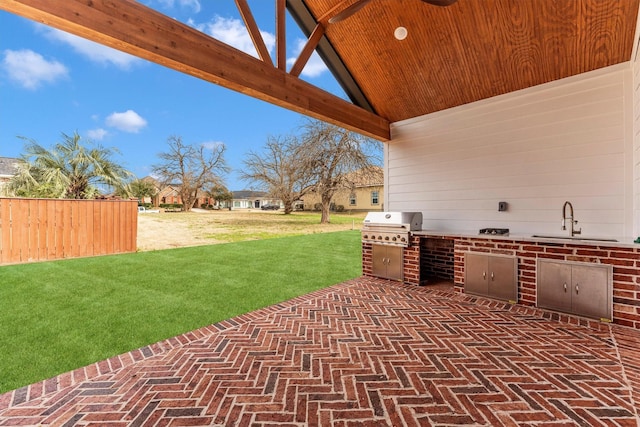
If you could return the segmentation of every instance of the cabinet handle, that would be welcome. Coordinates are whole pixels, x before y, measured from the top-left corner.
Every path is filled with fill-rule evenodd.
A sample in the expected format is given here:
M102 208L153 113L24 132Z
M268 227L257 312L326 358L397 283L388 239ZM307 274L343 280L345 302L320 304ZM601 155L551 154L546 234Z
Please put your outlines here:
M486 279L486 273L484 270L482 276L483 274L483 280Z
M494 281L494 272L491 272L491 280Z
M579 294L579 284L576 284L575 288L576 292L576 294Z
M565 282L563 286L564 288L564 292L567 292L567 285Z

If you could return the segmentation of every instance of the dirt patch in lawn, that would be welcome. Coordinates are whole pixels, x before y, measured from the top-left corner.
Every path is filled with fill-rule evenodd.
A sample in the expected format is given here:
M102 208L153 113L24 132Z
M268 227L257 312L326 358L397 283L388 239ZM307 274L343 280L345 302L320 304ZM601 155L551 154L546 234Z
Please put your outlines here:
M254 210L246 211L230 211L226 210L212 211L197 210L192 212L166 213L147 213L138 215L137 248L142 251L224 243L247 240L253 240L295 235L348 230L361 228L365 213L341 214L331 214L331 224L320 224L320 213L296 212L288 215L278 212Z

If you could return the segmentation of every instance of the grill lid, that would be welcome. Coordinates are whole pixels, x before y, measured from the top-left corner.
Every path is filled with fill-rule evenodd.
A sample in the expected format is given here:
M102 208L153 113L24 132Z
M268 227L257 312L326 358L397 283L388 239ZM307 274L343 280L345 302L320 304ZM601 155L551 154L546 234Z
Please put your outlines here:
M422 212L369 212L364 219L364 226L369 227L373 226L395 228L403 227L410 231L422 230Z

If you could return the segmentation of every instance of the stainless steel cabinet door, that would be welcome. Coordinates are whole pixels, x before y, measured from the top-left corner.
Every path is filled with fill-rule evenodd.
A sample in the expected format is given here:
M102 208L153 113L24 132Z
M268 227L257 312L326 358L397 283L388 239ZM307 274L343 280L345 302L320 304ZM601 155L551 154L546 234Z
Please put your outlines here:
M537 305L542 308L547 308L560 311L570 312L572 307L571 296L571 265L545 260L539 260L537 271Z
M394 280L403 280L403 248L395 246L375 245L372 245L372 273L374 276L386 278Z
M517 301L518 292L517 269L517 258L512 256L495 255L479 253L467 252L465 255L465 276L464 289L465 293L480 295L510 301Z
M518 298L517 275L517 258L504 256L489 256L488 290L489 296L494 298L516 302Z
M577 314L588 317L612 320L611 314L612 306L612 292L608 285L609 266L601 265L574 265L572 268L572 311Z
M488 295L488 278L489 274L488 269L488 258L486 254L480 254L468 252L465 255L465 271L464 292L467 293L486 296Z
M537 272L537 305L542 308L547 308L592 318L612 320L612 281L613 269L611 265L545 260L539 260Z
M373 244L372 247L372 275L379 277L386 277L387 271L387 251L385 246L381 245L377 245Z
M403 257L403 247L389 246L387 249L388 264L387 267L387 278L394 280L403 280L403 266L404 262Z

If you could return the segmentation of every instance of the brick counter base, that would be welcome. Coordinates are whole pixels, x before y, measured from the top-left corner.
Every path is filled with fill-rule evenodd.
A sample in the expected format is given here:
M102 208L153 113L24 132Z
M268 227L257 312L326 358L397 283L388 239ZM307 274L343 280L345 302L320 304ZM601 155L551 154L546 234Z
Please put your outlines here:
M613 265L613 323L640 329L640 249L565 243L533 242L504 239L497 239L454 237L454 284L457 291L463 292L464 278L464 253L470 251L516 256L518 260L519 304L529 306L536 306L536 264L538 258L578 262L599 263ZM420 285L421 272L420 261L421 238L426 240L429 236L411 236L411 247L404 249L404 283ZM372 276L371 244L363 243L363 275ZM588 321L571 315L557 314L572 323L583 323Z
M638 248L624 248L604 246L583 245L571 243L528 242L508 240L496 240L465 238L456 238L454 245L455 266L454 281L457 290L461 291L464 283L464 252L471 251L518 256L519 304L531 306L536 306L536 267L537 259L549 259L565 261L582 262L607 264L613 266L613 315L614 323L640 329L640 253Z
M411 235L411 245L403 250L403 282L409 284L416 285L420 285L420 236ZM368 242L362 242L362 261L363 275L368 276L373 276L372 244Z

